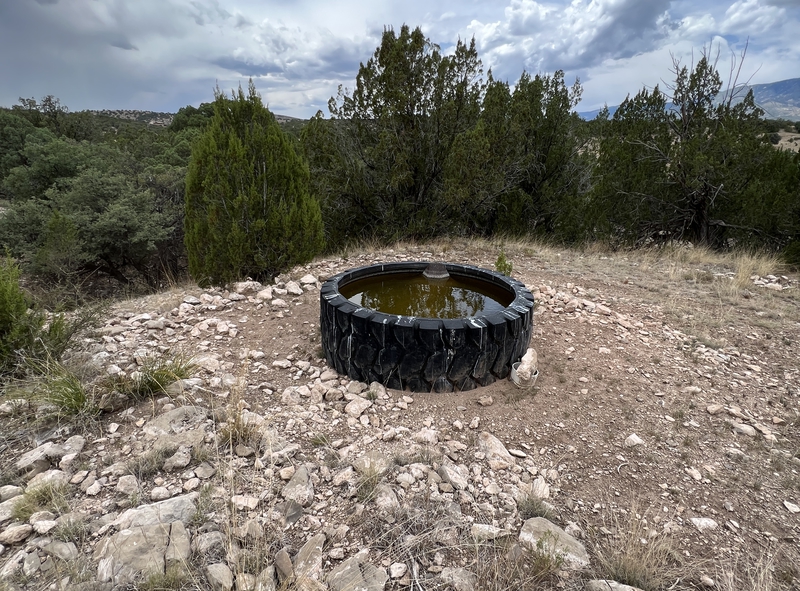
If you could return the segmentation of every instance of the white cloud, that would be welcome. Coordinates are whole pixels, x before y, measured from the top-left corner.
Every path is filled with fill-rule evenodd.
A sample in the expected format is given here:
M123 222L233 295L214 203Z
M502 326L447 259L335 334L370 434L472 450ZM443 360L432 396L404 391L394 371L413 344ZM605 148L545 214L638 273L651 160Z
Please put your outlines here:
M228 91L252 76L267 102L278 112L309 117L335 93L339 83L352 88L359 63L367 61L378 44L385 26L420 25L428 36L447 50L459 39L474 37L486 71L491 66L496 77L514 82L525 68L533 73L565 69L568 82L579 75L585 86L583 109L602 102L615 104L644 85L652 85L669 75L670 54L686 58L716 38L725 51L739 52L749 37L750 47L745 69L756 71L755 83L794 77L800 70L800 0L714 0L701 4L688 0L509 0L505 2L466 1L457 5L443 0L407 0L401 3L387 0L324 2L315 0L183 0L48 0L0 2L0 105L11 105L20 96L56 95L71 108L147 108L173 111L185 104L211 100L215 84Z

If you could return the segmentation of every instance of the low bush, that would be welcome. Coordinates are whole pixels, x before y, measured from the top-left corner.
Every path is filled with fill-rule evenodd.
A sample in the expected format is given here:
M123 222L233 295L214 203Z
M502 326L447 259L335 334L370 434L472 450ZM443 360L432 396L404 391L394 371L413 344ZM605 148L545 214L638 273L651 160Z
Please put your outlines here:
M0 375L20 374L29 371L36 371L37 365L36 361L51 360L59 361L77 333L94 323L100 312L100 307L88 308L69 320L62 314L49 314L32 303L20 285L20 268L10 257L6 256L0 263Z

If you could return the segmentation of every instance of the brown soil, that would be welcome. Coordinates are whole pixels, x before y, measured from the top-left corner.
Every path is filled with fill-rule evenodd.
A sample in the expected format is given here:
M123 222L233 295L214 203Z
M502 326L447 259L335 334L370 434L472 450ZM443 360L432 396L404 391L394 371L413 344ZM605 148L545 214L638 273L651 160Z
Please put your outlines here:
M561 250L534 244L504 244L515 277L529 286L537 298L532 345L538 352L540 374L534 387L521 389L507 380L470 392L451 394L391 393L393 399L413 398L406 409L387 410L380 417L381 427L406 427L414 432L429 424L445 435L472 445L478 431L489 431L511 448L535 457L540 472L557 471L550 499L562 524L574 520L586 531L614 535L627 514L645 517L649 528L674 534L677 552L713 577L720 566L743 558L754 565L762 555L774 558L775 573L782 589L800 587L800 514L789 509L800 504L800 295L795 274L775 278L771 288L755 284L753 277L781 273L775 261L741 255L725 257L690 248L621 252ZM298 384L292 371L271 367L272 360L290 358L324 366L319 345L318 291L286 299L290 306L279 314L243 301L216 313L217 318L236 323L239 329L226 354L233 374L246 376L249 388L243 397L253 410L267 416L279 405L284 388ZM493 268L501 245L482 242L450 241L423 245L404 245L318 261L290 273L294 280L309 272L321 281L342 270L381 261L438 260ZM198 288L190 287L119 304L119 310L170 312L187 293L197 295ZM243 349L264 351L267 370L250 376L240 360ZM335 425L315 426L330 440L352 438L345 420ZM700 532L691 518L712 518L718 527ZM733 423L756 427L755 436L736 433ZM634 433L643 440L641 445L627 447L624 441ZM567 312L572 299L578 300L578 311ZM477 416L480 426L476 431L467 427ZM491 396L491 405L478 404Z

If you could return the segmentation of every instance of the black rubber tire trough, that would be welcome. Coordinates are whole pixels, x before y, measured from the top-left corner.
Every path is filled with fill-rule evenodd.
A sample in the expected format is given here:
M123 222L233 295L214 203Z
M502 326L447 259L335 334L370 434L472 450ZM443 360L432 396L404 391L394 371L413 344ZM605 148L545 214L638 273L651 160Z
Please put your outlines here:
M449 274L482 280L504 288L513 296L513 302L500 312L480 313L474 317L455 319L420 318L392 315L357 306L345 298L339 291L340 287L354 280L384 274L423 271L429 262L403 262L374 265L353 269L333 276L322 285L320 296L320 322L323 350L328 364L341 374L366 383L376 381L390 388L418 392L442 392L463 391L490 384L509 375L512 364L520 359L527 349L533 328L533 295L522 283L497 272L466 265L445 263Z

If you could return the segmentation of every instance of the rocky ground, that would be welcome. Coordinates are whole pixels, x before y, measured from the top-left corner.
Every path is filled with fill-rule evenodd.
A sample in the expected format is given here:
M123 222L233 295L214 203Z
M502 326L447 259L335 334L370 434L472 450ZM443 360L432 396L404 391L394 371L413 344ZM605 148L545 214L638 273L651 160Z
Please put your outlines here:
M17 399L20 389L8 386L2 404L2 485L0 491L0 579L8 589L366 589L623 589L614 580L649 589L800 589L800 363L800 304L795 277L752 257L721 258L690 247L633 253L579 252L522 244L504 246L515 276L531 288L537 300L532 346L539 354L539 376L534 387L518 388L508 380L462 394L413 394L348 380L326 367L319 345L319 283L341 270L380 261L439 260L493 267L499 248L487 243L445 242L400 247L316 261L266 286L246 282L224 291L187 286L115 305L103 326L82 341L70 360L106 412L94 419L51 421L54 408ZM193 377L171 384L164 395L135 404L109 386L115 378L136 377L153 358L193 358Z

